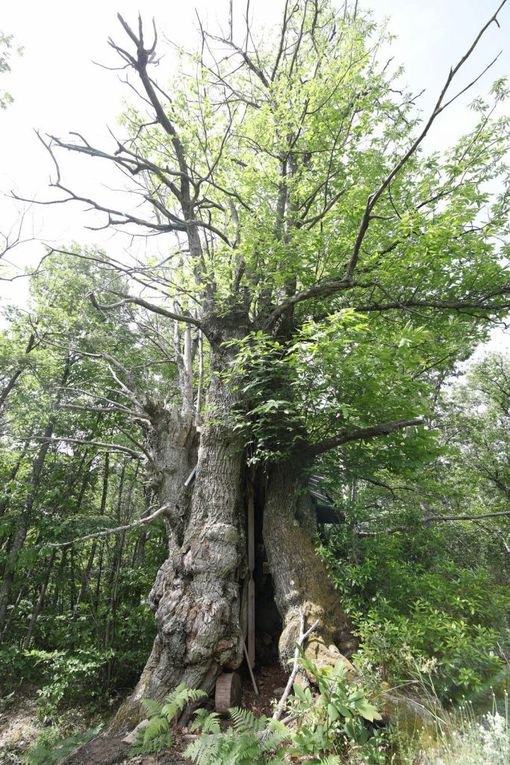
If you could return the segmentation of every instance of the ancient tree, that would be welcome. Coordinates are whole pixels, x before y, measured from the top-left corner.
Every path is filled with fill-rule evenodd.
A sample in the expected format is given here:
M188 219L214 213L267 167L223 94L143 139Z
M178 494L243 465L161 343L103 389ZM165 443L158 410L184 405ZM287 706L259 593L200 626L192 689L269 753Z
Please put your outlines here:
M77 134L67 140L53 137L46 142L56 164L66 149L116 167L127 178L132 195L122 208L86 198L64 183L59 167L53 184L61 201L83 202L105 216L104 225L162 238L166 256L125 269L133 280L130 292L116 288L91 295L97 310L112 311L127 305L154 312L175 329L178 396L162 404L131 390L145 423L148 479L168 528L168 556L150 594L159 633L134 698L160 696L179 682L211 690L220 671L236 669L243 660L247 593L246 504L250 490L255 494L257 524L273 580L275 602L281 617L280 657L292 654L301 614L319 623L307 650L317 661L330 661L353 650L349 621L314 549L315 520L306 494L307 473L325 459L340 460L350 443L384 441L397 452L413 439L421 438L437 382L510 307L510 280L500 254L508 213L504 158L508 145L508 120L494 116L494 106L505 97L505 85L497 81L487 100L476 99L472 129L443 154L427 152L424 141L449 105L473 87L458 76L497 14L490 19L447 76L430 114L420 119L413 95L401 88L391 61L384 60L385 41L368 16L346 3L340 12L327 0L287 0L274 44L265 43L247 18L231 17L227 32L214 34L201 28L198 54L181 56L178 73L169 81L157 48L156 28L133 27L121 18L123 42L109 41L139 99L124 114L122 132L108 148L96 147ZM116 370L128 389L127 372Z

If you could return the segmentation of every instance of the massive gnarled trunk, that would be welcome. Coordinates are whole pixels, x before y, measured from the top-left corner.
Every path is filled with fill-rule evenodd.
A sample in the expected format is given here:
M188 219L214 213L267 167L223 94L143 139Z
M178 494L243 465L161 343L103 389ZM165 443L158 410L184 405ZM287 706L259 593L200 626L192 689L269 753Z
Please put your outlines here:
M245 568L244 499L244 457L241 438L233 428L234 392L221 376L228 366L231 352L219 343L211 348L211 380L207 396L206 417L200 433L198 454L195 458L188 422L176 415L168 416L152 452L166 463L160 471L160 484L157 490L159 503L170 505L166 518L169 541L169 555L158 574L150 595L150 602L155 612L157 635L151 654L135 691L118 713L113 727L118 729L139 719L139 700L147 697L161 699L179 683L211 692L220 671L236 669L243 660L243 638L241 620L241 586ZM196 458L195 480L185 485Z
M155 613L157 634L151 654L135 691L117 715L114 730L140 720L139 702L143 698L161 699L179 683L211 692L219 673L239 667L243 659L243 583L246 577L245 457L242 438L234 427L234 412L239 403L236 388L224 376L235 356L235 348L223 341L242 337L242 325L226 331L224 325L215 342L211 342L210 378L204 423L197 434L194 428L191 408L178 413L156 408L150 413L153 431L150 447L156 469L154 487L158 504L167 504L168 557L158 573L149 598ZM263 510L263 538L273 582L276 603L284 624L278 649L283 662L293 654L303 611L309 624L318 619L318 627L308 644L307 653L317 663L331 662L350 654L354 648L348 618L341 608L339 598L315 552L312 516L306 502L305 469L297 459L270 468ZM196 463L194 482L188 479Z
M333 663L342 658L350 668L347 658L355 648L348 617L341 607L340 599L329 578L323 563L316 554L313 536L314 522L308 500L304 466L298 462L289 461L272 468L268 478L264 511L263 536L267 556L274 583L275 600L283 622L283 628L279 643L280 658L284 662L293 655L303 612L308 626L318 619L318 626L307 643L306 655L316 663Z

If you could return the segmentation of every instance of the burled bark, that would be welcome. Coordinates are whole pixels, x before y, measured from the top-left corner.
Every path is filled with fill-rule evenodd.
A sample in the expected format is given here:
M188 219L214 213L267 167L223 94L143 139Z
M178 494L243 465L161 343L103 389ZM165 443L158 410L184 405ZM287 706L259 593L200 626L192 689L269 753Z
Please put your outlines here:
M222 415L228 413L230 401L227 389L217 377L211 382L209 420L201 434L197 469L189 516L181 544L164 564L151 594L151 601L156 610L156 622L163 649L155 679L154 694L160 696L163 689L180 683L210 691L221 669L233 669L240 664L242 657L240 618L240 566L244 556L244 541L242 527L242 450L238 439L233 437L230 427L223 420Z
M280 658L284 663L293 655L299 631L301 613L305 613L307 627L316 620L320 623L307 643L306 654L314 663L322 664L345 660L347 667L352 668L347 658L353 652L355 645L348 616L342 609L339 595L335 590L328 576L324 565L316 554L313 537L313 522L306 506L306 490L303 466L288 462L272 468L268 480L264 512L263 537L274 585L275 601L283 621L283 628L279 643Z
M159 571L149 597L152 608L156 610L167 589L171 588L174 576L175 558L182 542L190 507L191 488L185 485L196 461L195 436L192 412L179 410L148 399L144 403L144 408L150 418L150 425L147 437L147 446L152 458L152 468L148 487L154 504L160 506L167 504L168 510L163 517L167 532L168 556ZM140 703L143 698L163 698L171 688L172 679L167 670L167 661L164 641L158 632L152 650L139 680L133 692L118 711L110 728L115 732L136 725L142 717Z
M166 432L153 437L153 453L159 464L164 454L165 467L159 471L158 501L170 503L171 507L166 517L170 554L158 573L149 601L155 612L157 635L151 654L134 693L118 712L112 730L119 730L136 722L139 717L139 703L142 698L161 699L179 683L211 692L220 671L236 669L243 660L243 639L241 621L241 588L245 565L243 472L244 460L242 441L233 428L233 410L236 404L235 394L221 376L228 366L232 354L219 343L211 350L212 375L207 397L206 418L201 430L197 458L182 426L182 414L167 421ZM196 477L188 489L184 485L196 460ZM167 422L174 423L174 431L170 434Z

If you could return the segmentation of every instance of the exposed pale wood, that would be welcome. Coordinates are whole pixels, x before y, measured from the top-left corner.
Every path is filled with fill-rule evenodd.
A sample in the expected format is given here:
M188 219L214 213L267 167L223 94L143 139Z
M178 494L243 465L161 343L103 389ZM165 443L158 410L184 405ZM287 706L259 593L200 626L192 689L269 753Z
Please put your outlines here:
M248 658L248 652L246 647L246 643L245 641L243 645L244 653L245 657L247 661L250 677L255 694L258 696L259 694L258 688L254 674Z
M300 614L300 630L294 654L293 663L293 668L291 674L288 679L284 692L277 705L272 718L279 721L283 712L300 668L299 660L302 649L307 639L316 629L319 625L318 619L307 629L305 629L305 615L303 611Z
M232 673L224 673L219 676L216 682L215 695L215 710L221 713L225 713L232 707L241 705L241 683L240 676L234 672Z

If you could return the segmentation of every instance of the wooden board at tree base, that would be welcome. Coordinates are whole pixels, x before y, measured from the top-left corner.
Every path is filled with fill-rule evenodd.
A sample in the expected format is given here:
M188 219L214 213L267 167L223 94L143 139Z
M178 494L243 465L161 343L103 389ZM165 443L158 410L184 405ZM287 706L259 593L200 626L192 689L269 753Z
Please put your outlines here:
M215 711L222 713L226 713L232 706L240 706L241 702L241 680L239 674L235 673L224 673L218 677L216 684L215 695Z

